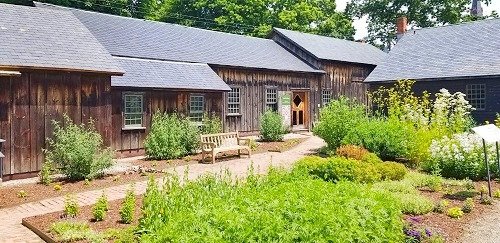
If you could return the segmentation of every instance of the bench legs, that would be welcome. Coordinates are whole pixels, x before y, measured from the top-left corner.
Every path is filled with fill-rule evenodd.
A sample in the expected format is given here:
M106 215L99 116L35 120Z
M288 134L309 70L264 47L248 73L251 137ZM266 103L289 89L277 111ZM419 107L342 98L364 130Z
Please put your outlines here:
M205 152L203 149L202 151L202 162L205 162L206 158L209 153L211 154L211 162L212 164L215 163L216 158L216 154L214 150L213 150L210 152ZM244 150L247 150L249 158L250 158L252 153L250 148ZM241 149L238 149L238 156L241 157Z

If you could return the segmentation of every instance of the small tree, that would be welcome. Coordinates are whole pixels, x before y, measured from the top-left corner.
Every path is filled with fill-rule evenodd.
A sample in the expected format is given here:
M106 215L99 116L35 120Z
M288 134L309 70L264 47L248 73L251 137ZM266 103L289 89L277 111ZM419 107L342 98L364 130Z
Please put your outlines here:
M266 110L266 111L261 118L261 135L263 140L266 141L279 141L283 140L284 135L286 132L286 130L283 125L283 117L276 112L271 111L273 110Z
M53 139L48 139L49 148L45 151L47 161L51 162L58 166L63 174L67 176L68 179L73 180L92 179L104 175L104 170L112 166L113 151L109 148L104 148L102 137L95 129L92 120L87 124L76 125L67 115L64 115L64 127L58 121L53 121L54 127L54 134Z

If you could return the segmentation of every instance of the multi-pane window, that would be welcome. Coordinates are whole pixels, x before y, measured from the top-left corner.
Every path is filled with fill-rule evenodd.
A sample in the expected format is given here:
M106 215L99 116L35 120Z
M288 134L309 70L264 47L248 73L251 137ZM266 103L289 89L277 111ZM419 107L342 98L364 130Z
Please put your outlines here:
M143 125L143 95L141 94L125 94L124 97L124 126L127 127L142 127Z
M266 89L266 108L271 110L273 111L277 111L278 109L278 108L277 89L273 88L270 88Z
M328 104L331 100L331 95L332 91L330 90L322 90L322 103L324 106Z
M236 87L232 87L231 89L232 90L228 92L228 113L231 114L240 114L240 88Z
M204 101L204 96L200 95L191 95L190 98L189 116L191 121L196 122L202 122L203 118L204 110L204 105L205 99Z
M477 110L484 110L485 108L486 93L486 89L485 84L468 84L466 87L466 98L472 106L473 107Z

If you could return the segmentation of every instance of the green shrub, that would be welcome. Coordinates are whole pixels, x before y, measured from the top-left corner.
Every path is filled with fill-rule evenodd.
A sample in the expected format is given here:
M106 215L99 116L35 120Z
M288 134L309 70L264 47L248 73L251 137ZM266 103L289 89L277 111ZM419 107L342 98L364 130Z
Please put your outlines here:
M213 134L220 133L223 131L222 122L220 118L214 113L213 112L210 116L208 113L204 113L203 117L201 133L204 134Z
M283 119L281 115L271 110L266 110L264 114L262 115L261 120L261 128L260 132L261 136L264 141L282 141L285 133L286 133L286 129L283 125Z
M50 230L57 238L57 242L69 242L86 240L90 242L103 242L104 239L94 232L86 222L64 221L60 221L51 225Z
M449 217L458 219L462 217L464 214L464 212L458 207L453 207L449 209L448 208L447 214Z
M467 198L465 201L463 207L462 205L462 210L464 213L468 213L472 212L472 211L474 207L474 202L473 198Z
M120 213L121 221L122 223L129 224L133 222L135 211L135 204L136 196L135 196L133 187L131 187L131 188L127 190L125 198L123 202L119 213Z
M475 185L473 181L467 178L466 180L465 178L464 186L466 191L474 191L475 189Z
M373 185L373 189L378 190L384 190L392 193L409 194L417 194L418 192L414 186L410 183L406 181L380 181L382 182L374 183Z
M439 176L435 175L431 175L427 177L426 185L430 191L436 192L442 190L443 178Z
M26 191L22 190L20 190L17 194L18 198L24 198L28 197L28 193Z
M154 183L149 184L142 209L144 213L140 221L138 230L145 233L141 235L141 242L323 242L338 239L348 242L400 242L404 241L402 216L399 206L393 203L394 199L391 194L370 190L369 186L346 182L333 184L294 173L277 172L266 176L256 176L244 183L235 183L209 175L194 181L190 181L181 186L178 180L168 179L164 186L159 186Z
M334 157L327 159L327 162L314 170L310 170L310 174L322 179L326 181L335 182L344 180L365 183L372 183L378 181L380 181L381 177L375 166L371 164L365 163L355 160L337 157Z
M340 97L339 99L331 101L327 106L323 107L320 111L320 116L318 124L314 128L313 132L327 143L329 149L333 151L342 144L341 142L347 134L359 124L367 122L366 108L355 101L345 97Z
M179 158L192 152L198 148L199 140L199 135L198 128L186 118L182 118L175 114L170 114L157 112L153 115L151 129L145 140L144 146L146 154L149 159L166 160Z
M500 189L498 189L494 191L493 197L498 199L499 197L500 199Z
M181 146L182 144L181 151L181 157L186 155L195 153L200 147L200 131L197 125L190 120L189 118L185 117L177 117L179 120L181 127Z
M39 182L44 185L50 185L48 184L52 183L52 165L50 162L47 162L43 163L42 167L38 175L39 177Z
M376 154L372 153L369 153L365 155L361 160L362 162L375 164L383 162Z
M92 210L93 216L95 221L101 221L105 219L106 213L108 210L109 209L107 196L103 193L99 198L95 205L93 206Z
M441 201L437 202L434 208L434 212L439 213L443 213L447 210L446 209L450 204L448 200L439 200Z
M486 205L492 205L493 201L492 202L492 198L487 195L483 195L482 197L481 195L480 202L481 204Z
M74 195L67 195L65 196L64 205L64 213L66 217L70 217L73 218L77 216L79 212L80 209Z
M378 155L382 160L394 160L398 158L406 158L409 154L409 148L412 142L409 138L412 138L413 129L407 124L394 119L373 118L365 122L358 123L354 128L350 129L348 134L343 138L342 143L345 144L352 144L361 146Z
M336 149L336 156L352 159L358 160L362 160L369 155L369 151L362 147L354 145L341 145L340 147Z
M92 120L88 125L83 124L79 125L75 124L66 114L64 117L63 127L59 122L53 121L54 129L53 139L48 139L48 148L45 152L47 161L58 166L62 173L70 180L81 180L87 178L91 179L104 175L104 170L112 166L113 151L109 148L103 149L103 141L101 135L95 130Z
M397 196L399 202L401 203L402 211L404 214L417 215L422 215L426 214L430 212L434 209L434 203L429 199L419 194L397 194L396 192L395 196Z
M376 164L377 170L381 175L381 179L384 180L402 180L405 176L407 172L407 170L405 166L401 164L394 162L384 162Z

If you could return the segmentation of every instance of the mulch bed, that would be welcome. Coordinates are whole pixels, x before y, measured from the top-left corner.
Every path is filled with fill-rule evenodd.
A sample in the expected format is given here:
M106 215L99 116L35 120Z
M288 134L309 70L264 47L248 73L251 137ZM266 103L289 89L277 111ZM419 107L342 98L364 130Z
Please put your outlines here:
M14 206L29 202L39 201L43 199L61 196L71 193L77 193L87 191L100 189L118 185L127 184L132 182L143 181L148 178L149 173L122 173L114 175L107 175L102 178L93 180L87 183L84 181L70 182L62 180L54 183L48 186L36 183L5 187L0 187L0 208L5 208ZM180 159L165 161L137 160L132 162L133 166L138 166L146 168L153 168L159 171L178 166L201 163L201 154L197 154ZM291 149L305 140L305 139L296 139L286 140L282 142L259 142L257 146L251 153L255 154L271 151L282 152ZM237 158L237 152L218 155L216 162L220 162ZM53 187L57 184L61 185L61 191L56 191ZM161 177L163 173L152 173L152 176ZM26 195L26 197L20 197L19 195L22 190Z
M88 223L91 229L97 232L103 232L110 229L124 229L130 227L136 226L141 215L142 200L143 196L136 196L136 205L134 219L131 224L125 224L121 222L120 215L119 213L123 200L109 201L109 209L104 220L102 221L93 221L92 206L87 206L81 207L78 215L74 218L66 218L62 211L26 218L22 220L35 228L56 242L58 241L56 235L55 235L49 231L53 223L64 220ZM81 243L85 241L77 241Z
M442 214L433 212L422 216L405 216L406 219L412 218L418 221L415 225L430 229L433 232L437 233L445 238L447 242L460 242L459 240L468 228L470 222L479 218L483 215L491 213L494 211L494 206L480 204L480 196L478 192L476 193L465 192L462 188L455 187L454 193L450 195L445 194L442 192L438 192L422 191L422 194L430 198L435 202L445 199L451 203L447 208L456 207L462 208L465 200L469 197L473 197L475 205L471 213L465 213L464 216L459 219L454 219L446 215L446 211ZM482 185L488 186L486 181L482 181L480 182L476 182L476 190L477 192ZM500 183L492 181L492 192L500 188ZM493 203L499 203L497 199L493 199Z

